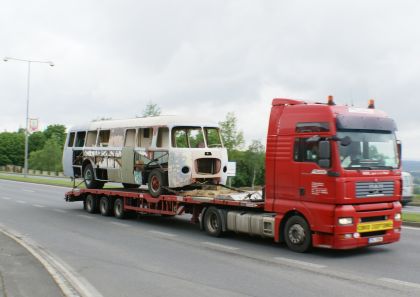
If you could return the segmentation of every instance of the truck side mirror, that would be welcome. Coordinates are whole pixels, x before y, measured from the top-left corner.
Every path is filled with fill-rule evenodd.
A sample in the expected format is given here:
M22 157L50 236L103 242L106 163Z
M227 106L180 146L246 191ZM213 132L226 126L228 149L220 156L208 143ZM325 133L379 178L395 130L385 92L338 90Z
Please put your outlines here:
M331 164L330 160L331 152L330 142L326 140L322 140L321 142L320 140L318 145L319 151L319 158L318 165L322 168L330 168Z
M402 157L402 146L401 141L397 140L397 149L399 162L399 166L401 167Z

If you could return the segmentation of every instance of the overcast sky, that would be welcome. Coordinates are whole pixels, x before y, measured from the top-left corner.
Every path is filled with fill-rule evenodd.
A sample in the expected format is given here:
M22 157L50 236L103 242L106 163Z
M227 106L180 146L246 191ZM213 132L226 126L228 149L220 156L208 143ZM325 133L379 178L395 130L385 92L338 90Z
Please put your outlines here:
M234 111L247 140L258 139L264 142L271 101L275 97L324 101L329 94L333 94L337 103L366 107L368 99L375 98L377 107L396 119L404 149L404 159L420 159L420 1L355 0L307 1L222 0L114 1L85 0L81 1L36 1L2 0L0 12L0 55L26 59L53 60L56 66L52 68L45 64L33 64L31 70L30 117L39 118L42 126L57 123L72 125L103 117L124 118L140 115L148 102L156 103L161 107L163 114L200 115L219 121L224 119L227 112ZM0 130L14 131L25 124L27 64L10 61L0 63Z

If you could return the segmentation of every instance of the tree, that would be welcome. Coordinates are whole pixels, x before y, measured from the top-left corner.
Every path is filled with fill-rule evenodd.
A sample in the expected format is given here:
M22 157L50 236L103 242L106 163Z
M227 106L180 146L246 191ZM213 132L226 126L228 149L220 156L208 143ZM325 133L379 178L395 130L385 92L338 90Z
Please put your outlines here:
M30 168L32 169L58 172L62 170L62 162L61 164L62 156L62 150L61 141L57 135L54 135L46 141L44 147L40 150L34 152L30 154L29 163Z
M44 133L39 131L37 132L35 132L29 135L29 149L30 153L36 151L37 151L43 148L47 139Z
M158 116L161 114L161 110L159 106L158 105L151 102L149 102L146 106L144 110L143 111L142 116L145 117Z
M0 165L14 165L23 166L24 160L24 150L25 136L23 133L15 132L4 132L0 134Z
M261 142L257 140L253 140L251 144L249 146L247 152L247 159L252 169L252 173L251 184L252 188L254 188L256 182L260 183L258 184L264 183L264 177L265 165L264 167L265 156L264 152L265 150L264 146ZM258 180L257 181L257 176L258 176Z
M237 120L235 115L233 112L228 112L224 121L219 122L219 124L221 128L221 134L224 144L225 147L230 151L234 150L239 149L243 146L244 142L243 132L238 130L236 122Z
M63 125L57 124L53 124L55 125L51 125L47 126L47 127L44 132L43 132L46 138L46 139L50 139L54 137L56 138L56 139L62 148L63 148L66 137L66 127Z

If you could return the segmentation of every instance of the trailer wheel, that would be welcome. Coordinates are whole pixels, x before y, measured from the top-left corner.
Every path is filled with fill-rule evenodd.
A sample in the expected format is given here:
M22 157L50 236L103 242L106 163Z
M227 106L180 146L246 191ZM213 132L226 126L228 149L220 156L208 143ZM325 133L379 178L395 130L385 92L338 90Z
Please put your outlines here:
M104 185L104 183L99 181L95 180L94 169L93 171L93 167L90 163L86 165L83 171L83 175L84 181L85 184L88 189L101 189Z
M105 196L104 196L100 198L99 203L99 210L101 215L106 216L110 216L112 212L113 209L112 204L112 199Z
M284 230L284 238L287 245L292 251L303 253L308 251L312 246L312 238L311 231L308 224L304 218L298 215L294 215L287 220Z
M85 208L87 212L92 213L97 213L98 211L98 206L97 199L92 195L90 194L86 196L85 203Z
M162 170L158 169L153 169L150 173L148 179L148 188L149 192L152 196L156 198L160 196L161 195L166 193L163 187L167 186L168 184L167 180L167 176Z
M114 216L119 219L125 219L126 217L126 213L124 209L124 202L122 198L117 198L114 203Z
M222 219L218 210L216 207L212 207L208 208L204 215L204 228L207 234L208 234L215 237L220 237L222 234Z

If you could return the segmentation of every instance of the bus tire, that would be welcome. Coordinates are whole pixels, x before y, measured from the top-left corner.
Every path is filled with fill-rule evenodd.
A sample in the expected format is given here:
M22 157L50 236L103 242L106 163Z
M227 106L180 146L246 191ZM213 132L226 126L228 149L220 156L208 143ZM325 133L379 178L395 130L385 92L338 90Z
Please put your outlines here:
M289 218L286 223L284 229L284 239L289 249L295 252L303 253L309 251L312 246L312 236L310 228L306 220L302 217L298 215L294 215Z
M161 195L166 193L164 187L168 185L167 179L167 175L161 170L156 168L151 171L148 178L148 190L152 197L156 198L160 196Z
M126 211L124 209L124 203L123 198L117 198L114 202L114 216L119 219L125 219L127 215Z
M104 184L105 183L96 180L95 177L93 166L89 163L84 167L83 174L84 183L88 189L99 189L103 188Z
M204 215L204 222L203 220L204 229L208 235L215 237L219 237L222 235L223 231L223 224L221 216L218 209L215 207L209 207L206 211Z
M97 213L98 211L98 206L97 199L92 195L90 194L86 196L85 203L85 208L88 213Z

